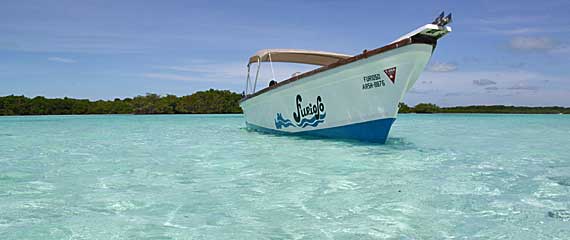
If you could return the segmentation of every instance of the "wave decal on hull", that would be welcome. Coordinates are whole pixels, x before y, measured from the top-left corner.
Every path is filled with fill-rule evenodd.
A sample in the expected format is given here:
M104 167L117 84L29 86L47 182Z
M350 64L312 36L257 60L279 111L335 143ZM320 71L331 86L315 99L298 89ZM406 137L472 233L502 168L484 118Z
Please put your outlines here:
M280 129L284 127L295 126L292 122L292 121L283 117L281 113L277 113L277 115L275 121L275 127L278 129Z
M304 128L308 126L313 127L317 127L319 124L324 122L326 116L326 112L324 113L319 115L317 119L317 115L313 115L313 117L309 119L302 119L299 123L295 124L294 122L289 119L284 118L282 114L277 112L275 120L275 125L276 129L278 129L290 127L297 127Z

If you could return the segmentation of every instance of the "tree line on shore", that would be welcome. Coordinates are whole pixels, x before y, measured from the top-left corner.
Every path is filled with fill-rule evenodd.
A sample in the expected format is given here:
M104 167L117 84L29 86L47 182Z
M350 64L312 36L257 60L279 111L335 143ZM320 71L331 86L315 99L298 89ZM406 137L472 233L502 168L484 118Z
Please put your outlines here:
M570 114L570 108L556 106L538 107L516 106L494 105L480 105L466 106L444 107L440 107L434 104L428 103L421 103L411 107L401 102L400 106L399 113L485 113L518 114Z
M0 115L64 115L87 114L199 114L222 113L241 113L238 101L242 98L241 94L236 93L226 90L217 90L212 89L205 91L200 91L190 95L179 97L172 95L161 96L156 94L150 93L143 96L139 96L132 98L92 101L85 99L61 98L49 99L41 96L30 98L23 96L11 96L0 97Z
M86 99L58 98L49 99L41 96L31 98L13 95L0 97L0 115L63 115L86 114L187 114L242 113L239 102L243 95L226 90L217 90L211 89L206 91L200 91L190 95L179 97L172 95L166 95L162 96L150 93L143 96L122 99L90 101ZM495 105L491 106L472 106L440 107L434 104L426 103L421 103L411 107L401 102L399 113L501 113L524 114L570 114L570 108L551 106L553 107L532 107Z

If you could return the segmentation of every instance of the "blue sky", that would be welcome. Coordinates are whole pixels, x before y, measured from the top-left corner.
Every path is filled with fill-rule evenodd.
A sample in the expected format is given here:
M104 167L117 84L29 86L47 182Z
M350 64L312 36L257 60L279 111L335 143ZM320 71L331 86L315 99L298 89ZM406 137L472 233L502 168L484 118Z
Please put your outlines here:
M549 105L570 106L570 1L434 1L429 4L425 1L316 1L200 1L13 1L2 1L0 16L0 95L15 95L101 99L125 98L149 93L184 95L209 88L226 89L242 92L245 81L245 67L248 57L257 50L265 48L296 48L322 50L353 54L385 45L405 33L431 21L442 9L453 13L454 21L451 25L454 32L441 40L429 65L405 100L409 104L432 102L444 106L478 104ZM282 65L277 72L278 77L285 77L295 71L308 70L305 66Z

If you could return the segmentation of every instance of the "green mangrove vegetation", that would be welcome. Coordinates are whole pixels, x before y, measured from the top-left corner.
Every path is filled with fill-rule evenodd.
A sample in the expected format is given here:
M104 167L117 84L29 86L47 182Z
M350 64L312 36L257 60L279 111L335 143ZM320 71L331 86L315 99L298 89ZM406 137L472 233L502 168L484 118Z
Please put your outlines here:
M217 90L211 89L206 91L200 91L190 95L179 97L172 95L161 96L156 94L150 93L143 96L139 96L132 98L91 101L86 99L60 98L49 99L41 96L30 98L23 96L11 96L0 97L0 115L64 115L87 114L199 114L222 113L242 113L238 103L242 97L240 94L225 90Z
M243 95L231 91L210 89L206 91L200 91L190 95L180 97L173 95L159 95L151 93L145 95L132 98L93 101L86 99L60 98L47 98L40 96L32 98L11 95L0 97L0 115L64 115L87 114L187 114L242 113L239 102ZM401 102L399 113L496 113L519 114L570 114L570 108L551 106L553 107L533 107L496 105L492 106L468 106L442 107L429 103L421 103L411 107Z
M513 114L570 114L570 108L556 106L538 107L516 106L494 105L480 105L466 106L444 107L440 107L434 104L428 103L421 103L411 107L401 102L399 113L480 113Z

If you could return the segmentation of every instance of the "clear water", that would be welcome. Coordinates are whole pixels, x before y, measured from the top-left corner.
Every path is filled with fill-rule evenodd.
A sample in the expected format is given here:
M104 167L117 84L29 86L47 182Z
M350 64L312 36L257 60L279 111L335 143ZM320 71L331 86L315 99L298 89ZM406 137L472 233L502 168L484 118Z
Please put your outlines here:
M0 118L0 239L375 239L379 238L414 239L569 239L570 233L570 115L403 115L395 122L387 145L267 135L245 130L241 115L165 115L161 116L49 116Z

